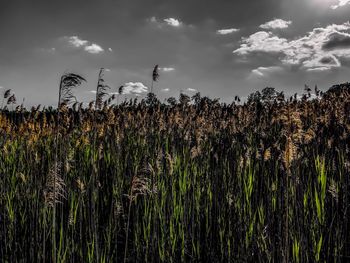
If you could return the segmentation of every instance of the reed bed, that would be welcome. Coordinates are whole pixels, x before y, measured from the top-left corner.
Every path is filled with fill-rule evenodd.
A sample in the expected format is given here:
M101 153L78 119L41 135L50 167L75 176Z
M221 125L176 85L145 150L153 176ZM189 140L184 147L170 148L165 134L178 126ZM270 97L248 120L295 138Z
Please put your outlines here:
M350 259L350 221L349 217L350 195L350 91L344 88L339 92L328 92L311 99L307 94L302 98L285 98L282 94L272 99L254 100L244 103L223 104L198 94L191 99L183 94L179 102L169 99L170 105L161 103L152 95L138 103L131 101L117 105L99 104L98 109L62 105L58 110L33 108L30 112L20 107L16 111L0 110L0 262L316 262L344 262Z

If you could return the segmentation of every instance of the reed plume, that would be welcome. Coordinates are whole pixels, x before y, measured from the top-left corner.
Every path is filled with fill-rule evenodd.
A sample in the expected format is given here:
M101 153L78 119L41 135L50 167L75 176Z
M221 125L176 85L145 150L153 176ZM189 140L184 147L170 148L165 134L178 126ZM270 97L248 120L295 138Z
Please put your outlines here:
M128 217L126 231L126 239L124 255L124 263L126 263L127 257L128 243L128 239L130 223L131 209L132 203L136 200L138 196L145 196L149 194L156 193L156 188L154 185L152 186L150 177L149 179L141 175L134 175L132 179L131 184L130 191L128 195L127 196L129 200L129 204Z
M61 204L63 199L66 199L66 194L67 194L65 189L66 185L61 175L62 165L59 161L58 163L54 163L50 169L47 177L46 184L44 191L44 197L46 205L50 207L53 207L58 204Z
M152 73L152 82L151 89L151 93L153 93L153 90L154 82L157 82L160 76L159 73L159 65L155 65L155 66Z
M76 98L73 94L72 89L73 89L79 86L84 82L86 82L86 79L81 76L77 74L71 73L65 73L65 74L61 76L59 88L59 92L58 107L59 108L64 105L68 105L72 100L73 98L76 102Z
M96 109L101 109L104 99L105 96L109 94L108 93L107 90L110 89L110 85L109 87L105 82L104 78L105 70L104 68L101 68L99 73L97 86L96 90L96 94L95 105ZM113 100L112 99L108 99L109 103Z

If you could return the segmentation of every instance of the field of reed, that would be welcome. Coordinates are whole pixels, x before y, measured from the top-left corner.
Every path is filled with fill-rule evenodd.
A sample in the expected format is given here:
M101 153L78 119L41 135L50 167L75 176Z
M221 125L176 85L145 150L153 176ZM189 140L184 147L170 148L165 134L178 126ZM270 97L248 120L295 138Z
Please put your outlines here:
M139 102L133 101L113 104L113 98L106 98L106 86L101 82L97 91L95 104L85 109L79 104L67 105L73 94L71 89L85 80L67 74L61 81L58 109L33 107L30 111L18 106L14 111L3 109L0 115L0 262L270 262L347 262L350 258L350 85L340 85L327 92L316 91L313 97L309 88L302 97L286 98L283 94L270 89L252 94L246 102L222 103L197 94L191 98L181 93L179 100L169 99L167 103L160 103L153 93Z

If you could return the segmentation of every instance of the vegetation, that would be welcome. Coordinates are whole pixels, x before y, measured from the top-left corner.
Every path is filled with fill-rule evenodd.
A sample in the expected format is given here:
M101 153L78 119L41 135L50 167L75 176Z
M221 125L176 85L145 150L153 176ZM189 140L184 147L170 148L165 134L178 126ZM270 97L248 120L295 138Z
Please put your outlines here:
M254 94L244 103L223 104L197 94L191 98L182 93L179 101L171 97L166 104L160 103L153 93L140 102L134 101L113 105L113 98L104 99L108 89L104 82L102 69L98 83L95 107L83 108L80 103L68 106L73 97L72 90L86 80L77 75L67 74L61 78L58 110L33 108L29 111L20 106L14 111L0 110L0 262L219 262L344 262L350 258L350 221L349 217L350 183L350 90L343 85L330 92L322 93L317 90L313 99L308 88L302 97L285 98L283 94L270 89Z

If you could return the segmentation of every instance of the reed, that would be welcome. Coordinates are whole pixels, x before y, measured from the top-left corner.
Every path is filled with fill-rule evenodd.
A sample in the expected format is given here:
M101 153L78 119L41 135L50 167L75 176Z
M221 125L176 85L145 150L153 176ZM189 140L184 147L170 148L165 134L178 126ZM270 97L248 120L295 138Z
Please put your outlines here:
M0 110L0 262L282 262L345 262L350 257L349 250L350 146L350 93L346 85L321 93L313 100L307 93L301 99L285 97L270 90L255 94L246 102L235 101L228 105L197 94L191 99L184 94L178 101L174 99L168 104L160 103L154 95L138 102L108 103L102 69L97 84L97 97L91 107L85 108L78 104L69 107L74 100L74 89L86 81L79 75L66 74L61 78L58 109L34 107L29 111L23 107L15 111Z

